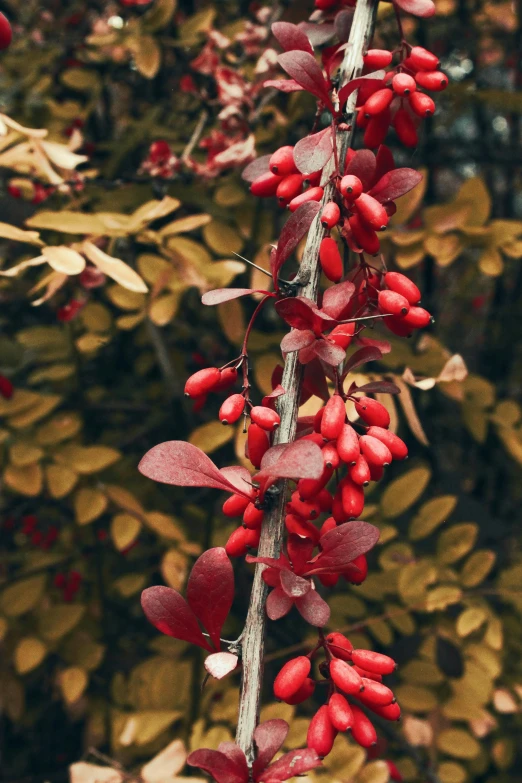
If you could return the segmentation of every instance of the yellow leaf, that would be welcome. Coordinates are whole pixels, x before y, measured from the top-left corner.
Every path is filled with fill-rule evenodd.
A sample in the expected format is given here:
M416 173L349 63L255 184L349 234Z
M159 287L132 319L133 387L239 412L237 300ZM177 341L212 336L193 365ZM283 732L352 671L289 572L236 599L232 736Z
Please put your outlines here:
M421 262L425 256L425 251L422 244L418 244L407 247L404 247L396 251L394 258L396 263L399 268L404 270L412 268Z
M1 598L1 604L3 613L8 617L17 617L24 614L34 608L40 599L44 590L46 582L46 575L39 575L12 584L8 586L2 591Z
M519 711L519 707L512 693L505 688L500 688L495 690L493 697L493 703L496 711L502 714L512 714Z
M70 667L60 672L59 685L66 704L74 704L83 694L88 684L88 677L87 673L83 668L77 667Z
M185 537L182 529L175 517L159 512L149 512L144 515L144 523L159 536L171 541L183 541Z
M108 502L106 495L99 490L92 488L82 488L75 494L74 501L74 505L76 520L79 525L86 525L100 517L107 508Z
M41 398L37 393L23 389L15 389L15 390L11 399L5 399L0 396L0 416L10 417L27 410L34 406Z
M443 752L460 759L474 759L480 752L480 744L468 733L462 729L451 728L443 731L437 736L437 747Z
M186 580L188 573L188 562L187 557L175 549L171 549L164 554L161 564L161 573L166 583L171 587L179 591L183 586Z
M112 520L110 529L112 541L118 551L123 551L135 541L138 536L142 526L140 520L133 516L124 513L116 515Z
M146 13L142 18L143 25L147 30L154 31L161 29L168 25L177 7L177 0L156 0L152 6L148 9Z
M0 617L0 641L3 641L8 631L8 624L6 619L2 617Z
M511 428L498 428L498 434L509 455L520 464L522 464L522 437L519 431Z
M377 760L369 763L360 771L354 779L355 783L386 783L390 780L388 764L382 760Z
M135 315L130 315L122 316L116 320L116 326L121 330L129 331L133 329L141 323L144 319L144 313L139 313Z
M130 48L133 54L136 67L140 73L146 78L151 79L155 77L159 70L161 62L161 51L154 37L149 35L143 36L129 40Z
M422 659L415 659L410 661L400 668L402 678L415 685L436 685L441 683L444 679L444 677L435 664L429 661Z
M422 203L427 185L428 177L428 173L427 169L419 169L423 176L419 184L408 193L396 200L397 210L391 220L392 225L396 226L408 223L410 219Z
M201 228L208 225L213 218L208 214L203 213L199 214L188 215L172 222L161 228L158 233L161 238L188 232Z
M49 446L54 445L75 436L81 429L82 425L82 421L76 413L66 412L54 416L51 420L40 426L36 433L36 437L39 444L43 446Z
M111 328L112 322L111 314L107 307L98 302L90 301L82 308L80 315L81 320L86 329L92 332L96 333L108 331Z
M108 297L113 304L123 310L133 311L138 310L145 306L146 300L145 296L143 294L128 290L118 285L114 285L107 289L106 290Z
M45 657L47 653L47 648L37 637L25 637L20 640L17 645L14 652L14 660L16 671L22 675L27 673L38 667Z
M462 612L459 616L456 623L456 630L459 636L464 637L469 635L475 631L484 623L487 618L487 613L482 609L478 607L470 607Z
M87 333L78 338L75 342L75 346L80 353L89 354L93 354L99 350L100 348L108 343L110 338L107 336L98 335L90 333Z
M91 262L101 270L105 274L116 281L121 286L131 291L144 293L148 290L146 285L140 276L130 267L121 260L110 256L90 242L87 241L83 243L83 250Z
M30 497L36 497L42 492L43 486L43 474L42 469L39 463L35 463L23 467L19 467L12 465L8 465L5 470L3 478L6 486L18 493Z
M134 231L138 231L144 226L159 219L165 217L172 212L178 209L181 203L178 199L166 195L163 199L150 201L143 204L135 210L131 217L131 222L129 226L129 230Z
M114 588L119 592L122 597L128 598L143 589L146 583L146 577L142 574L127 574L116 580L113 584Z
M454 762L443 762L437 769L436 773L441 783L464 783L467 779L467 772L462 766Z
M121 458L121 453L115 449L107 446L94 446L84 447L72 444L67 444L54 454L55 461L69 466L82 475L90 475L101 471L113 464Z
M10 447L9 454L10 463L18 467L24 467L32 464L40 460L43 455L43 450L29 442L20 441L15 443Z
M29 409L17 415L10 418L10 426L16 429L23 429L31 425L45 417L57 407L62 402L62 397L55 395L48 395L39 397L38 402Z
M50 607L42 612L39 617L40 629L40 633L46 640L53 641L60 639L71 631L80 621L85 611L85 607L77 603L59 604Z
M65 497L71 492L78 480L78 475L72 470L65 466L57 465L46 465L45 470L47 486L51 497L58 499Z
M403 684L394 688L394 692L399 702L404 709L416 713L424 713L429 712L437 706L437 699L435 695L432 691L425 687L418 685Z
M110 484L105 486L105 493L110 500L123 510L142 516L145 514L143 507L139 501L130 491L119 486Z
M398 587L399 593L403 601L408 604L416 604L425 597L425 592L428 586L435 581L437 574L436 568L428 563L424 560L420 560L419 562L407 564L398 572Z
M208 454L212 453L226 443L233 439L234 435L234 431L232 427L224 426L220 421L211 421L195 429L191 434L189 438L189 442L203 451Z
M430 723L426 720L416 718L411 715L406 715L404 720L403 731L407 741L414 747L430 747L433 740L433 729Z
M349 742L344 735L340 735L337 739L331 752L324 760L323 765L326 772L326 780L337 783L340 781L351 781L356 774L362 769L366 759L366 755L364 750L353 742Z
M455 200L458 204L463 203L471 205L471 209L469 215L466 225L471 226L483 226L489 218L491 210L491 199L484 181L479 177L474 177L465 181L461 187L457 195Z
M447 495L434 498L422 505L418 512L411 522L409 530L409 538L414 541L423 539L432 533L441 523L445 522L447 518L453 511L457 502L457 497L453 495Z
M437 611L442 611L452 604L459 603L462 597L462 592L459 587L452 585L442 585L429 592L426 598L426 609L428 612Z
M489 573L495 563L496 555L492 550L478 550L470 555L464 564L460 576L460 582L466 587L475 587L483 581Z
M227 207L238 206L244 202L244 190L235 183L230 182L218 188L214 195L214 202L220 206Z
M437 543L437 557L439 561L444 564L449 564L454 563L470 551L475 544L478 533L478 526L474 523L462 523L454 526L440 533Z
M69 765L69 777L70 783L122 783L124 779L123 773L109 766L102 766L84 762L77 762Z
M62 72L60 78L65 85L76 90L88 92L95 91L99 89L101 85L98 74L94 69L81 68L71 68Z
M46 367L43 367L31 373L28 379L30 384L39 384L48 381L61 381L71 377L75 372L75 366L71 364L57 364Z
M68 275L76 275L81 273L85 267L86 263L84 258L76 251L66 246L47 246L42 249L42 254L46 259L49 264L55 271Z
M213 220L204 227L203 234L206 243L217 255L226 256L230 256L236 253L240 253L243 246L243 240L235 230L225 223Z
M449 265L459 256L463 249L463 245L459 237L455 234L451 234L441 235L431 234L424 240L424 247L427 252L434 257L438 266L445 267Z
M25 231L15 226L1 222L0 223L0 237L6 239L41 246L44 244L39 237L39 233L35 231Z
M149 317L154 324L160 327L166 326L177 314L181 298L182 291L175 293L167 293L156 298L150 303L149 310Z
M420 467L412 470L390 483L385 490L381 500L381 510L385 517L390 518L398 517L417 501L424 491L429 482L431 477L431 473L429 469L424 467Z
M220 326L226 338L235 345L241 345L243 338L246 326L243 307L240 300L236 299L221 304L217 306L217 310ZM254 372L256 372L256 363L254 363ZM266 381L264 385L266 388Z
M102 236L105 232L105 228L103 222L94 214L87 214L66 210L61 210L56 212L48 211L43 211L36 214L26 221L27 225L32 227L54 231L61 233L80 234Z
M479 268L483 274L496 277L502 274L504 268L504 264L501 253L499 251L495 246L487 246L484 250L479 259Z
M217 13L217 9L213 7L208 7L191 16L179 26L178 31L180 37L182 41L191 42L195 38L204 33L208 32L212 27Z
M424 221L428 230L439 234L443 234L456 229L459 229L467 225L470 214L472 211L472 205L465 203L456 205L454 201L446 204L429 207L424 210L423 215Z

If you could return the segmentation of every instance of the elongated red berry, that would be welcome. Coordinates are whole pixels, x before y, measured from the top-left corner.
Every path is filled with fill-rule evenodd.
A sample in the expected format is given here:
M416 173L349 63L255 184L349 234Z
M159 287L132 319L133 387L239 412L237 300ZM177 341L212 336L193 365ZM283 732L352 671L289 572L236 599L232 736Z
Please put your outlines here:
M382 313L389 313L396 316L403 316L407 314L410 308L410 305L407 299L402 295L394 291L388 290L380 290L378 296L378 304L379 308Z
M353 650L353 646L348 638L339 632L330 632L325 639L329 650L333 656L344 661L351 661L351 651Z
M363 191L363 186L361 180L356 175L348 174L341 179L340 186L340 191L342 195L350 200L354 200L358 198Z
M317 519L320 513L320 508L318 504L313 501L302 501L297 490L292 493L290 502L293 512L301 516L306 519Z
M185 386L185 395L193 399L207 394L214 389L219 384L221 377L220 371L216 368L205 368L195 373L187 379Z
M378 70L386 67L391 63L393 56L391 51L380 49L371 49L364 55L363 60L366 67L373 70Z
M0 50L6 49L10 44L12 40L12 31L11 26L8 20L3 13L0 13Z
M437 70L439 63L437 56L425 48L418 46L414 46L410 52L409 57L414 68L424 71L432 71Z
M329 717L331 722L335 729L342 732L346 731L351 728L353 721L353 716L351 708L347 700L342 694L334 693L330 698L328 704Z
M315 497L314 501L319 507L321 512L325 513L330 511L332 506L332 497L330 493L327 489L322 489Z
M415 91L417 86L414 78L406 73L397 73L392 80L392 86L395 93L399 95L409 95Z
M402 460L408 456L408 448L402 439L394 433L380 426L370 426L366 434L379 440L385 444L391 452L393 459Z
M338 436L336 445L338 453L342 461L347 464L355 464L360 454L359 439L357 434L353 427L349 424L344 424Z
M342 501L342 485L340 484L337 489L333 499L332 508L332 515L338 526L339 525L343 524L349 520L349 517L344 508Z
M321 423L321 433L324 438L328 440L334 440L340 434L344 424L346 416L345 402L340 395L334 394L328 401L325 407Z
M393 702L393 703L385 706L375 705L368 705L372 712L387 720L396 721L400 719L401 713L401 708L397 702Z
M255 423L251 423L248 429L247 439L248 457L253 466L259 470L262 458L269 447L269 439L265 430Z
M394 127L400 141L407 147L415 147L418 143L418 134L413 120L409 113L404 108L400 108L396 113L394 119Z
M254 503L250 502L246 508L243 515L243 523L245 527L252 530L256 530L260 528L264 517L264 513L262 509L257 508Z
M338 282L342 279L343 273L343 263L338 246L334 239L330 237L324 237L320 243L319 256L321 267L327 279L333 282Z
M402 783L403 779L402 775L396 766L393 762L389 760L385 760L385 762L388 767L389 774L390 776L390 780L394 781L394 783Z
M431 321L431 315L428 311L421 307L411 307L409 311L402 320L408 327L415 328L425 328Z
M375 231L365 223L363 222L358 214L354 214L349 219L349 223L353 237L357 245L364 251L372 255L378 254L380 247L380 241Z
M422 117L432 116L435 111L435 104L432 98L424 93L415 90L408 98L411 109L417 116Z
M273 153L269 161L269 167L271 172L282 177L285 177L294 173L297 172L293 155L293 146L288 145L280 148Z
M363 139L364 145L370 149L374 149L384 142L391 122L391 114L389 109L385 109L384 111L370 118L366 127Z
M339 574L332 573L330 574L321 574L317 575L319 580L323 586L328 587L334 587L337 583L339 579Z
M265 430L271 432L277 429L280 423L280 417L277 412L269 408L262 406L256 406L251 409L250 414L251 420Z
M227 367L220 371L220 379L214 390L217 391L223 391L228 389L236 383L238 374L236 367Z
M320 433L321 429L321 425L322 417L324 413L324 406L318 410L314 416L313 426L314 428L314 432L316 433Z
M340 219L341 214L339 206L335 202L331 201L326 204L321 214L321 223L323 227L331 229L337 225Z
M335 327L328 336L328 340L345 349L351 344L356 328L356 322L350 322L352 323L341 324Z
M362 668L377 674L385 675L393 673L396 668L395 661L390 657L380 653L364 649L353 649L352 656L353 663Z
M410 305L417 305L421 297L421 293L418 287L407 277L401 273L395 272L388 272L384 277L384 283L389 289L398 293L405 297L408 301Z
M309 658L305 656L298 656L285 664L276 677L274 683L274 694L277 699L285 700L293 695L299 690L310 673L311 667L311 662Z
M226 517L234 518L242 516L246 508L250 502L248 499L240 495L233 494L224 502L222 510Z
M325 466L335 469L340 465L340 459L337 450L334 444L330 442L323 446L322 451L323 458Z
M371 721L360 708L355 705L352 705L353 720L352 729L352 737L361 747L368 748L376 744L377 740L377 733Z
M390 415L384 405L370 397L361 397L355 400L355 407L359 415L367 424L387 428L390 423Z
M219 412L219 420L225 425L234 423L240 418L243 413L245 405L245 400L242 394L234 394L227 398L222 405Z
M314 749L321 758L325 757L331 752L337 732L331 722L327 705L323 705L316 713L310 723L307 734L307 747Z
M304 682L301 686L298 691L293 694L292 696L285 699L285 703L292 705L300 704L308 699L313 695L315 688L316 684L314 680L310 678L306 678Z
M354 695L363 690L364 687L361 676L345 661L335 657L330 663L329 668L331 678L336 686L346 694Z
M363 435L359 440L361 451L370 467L373 465L380 467L389 465L392 461L392 454L386 445L377 439L367 435Z
M377 231L385 229L388 224L389 219L384 206L373 197L366 193L362 193L353 205L362 219L372 228Z
M389 107L394 97L394 91L388 88L384 88L375 92L368 98L363 107L363 111L366 117L369 118L379 114Z
M360 454L355 464L348 467L348 474L352 482L361 486L367 486L371 480L371 476L368 464L362 454Z
M354 667L361 676L363 678L370 679L376 682L382 682L382 675L374 674L376 673L366 671L360 667L355 665Z
M357 696L365 704L369 705L386 706L390 704L394 701L394 695L390 688L383 684L375 681L372 679L363 677L364 691Z
M254 529L243 528L245 531L245 541L247 548L252 549L257 549L260 540L261 530L260 528Z
M448 79L445 74L440 71L420 71L416 74L415 79L417 85L423 88L435 92L442 91L448 86Z
M329 468L325 466L322 474L319 479L300 479L297 485L297 489L301 498L305 500L313 498L326 486L333 474L333 469Z
M275 196L278 187L283 178L282 177L271 172L267 172L258 177L251 183L250 192L255 196L265 198Z
M281 203L287 203L293 199L301 193L303 184L303 175L298 173L294 174L291 174L283 178L277 187L276 196Z
M348 519L357 519L363 513L365 499L364 496L364 492L361 486L353 482L349 477L345 477L341 482L342 490L342 503L345 514Z
M343 572L343 576L346 580L348 582L355 585L362 584L366 578L368 571L368 567L367 560L365 555L360 555L353 560Z
M322 199L324 191L322 187L311 187L306 191L297 196L291 200L288 206L289 210L293 212L298 209L299 206L310 201L319 201Z
M240 557L246 555L247 551L247 530L241 526L232 532L225 546L225 549L229 557Z

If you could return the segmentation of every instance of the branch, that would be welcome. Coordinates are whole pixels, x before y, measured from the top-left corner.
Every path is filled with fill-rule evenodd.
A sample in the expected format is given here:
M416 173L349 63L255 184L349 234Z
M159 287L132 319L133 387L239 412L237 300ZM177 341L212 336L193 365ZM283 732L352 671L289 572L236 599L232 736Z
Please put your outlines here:
M265 605L267 594L267 587L262 579L263 565L257 564L255 573L242 646L242 656L243 670L236 741L251 763L254 757L253 736L258 720L263 674L265 623ZM358 0L344 60L341 66L341 85L361 74L363 66L363 54L367 49L373 34L377 4L376 0ZM302 380L302 367L299 362L297 352L287 355L282 382L285 393L280 399L279 408L281 422L274 438L274 445L293 441L295 436ZM299 275L300 280L307 282L300 289L299 294L317 301L320 270L318 262L319 246L325 232L317 216L309 232ZM263 522L258 553L259 557L279 557L283 535L286 498L286 483L284 483L276 506ZM350 97L347 106L347 122L351 124L351 130L338 133L336 140L340 164L343 168L347 152L352 140L355 124L355 107L357 90ZM323 204L331 200L335 192L335 182L330 182L335 166L333 159L323 172L324 191Z

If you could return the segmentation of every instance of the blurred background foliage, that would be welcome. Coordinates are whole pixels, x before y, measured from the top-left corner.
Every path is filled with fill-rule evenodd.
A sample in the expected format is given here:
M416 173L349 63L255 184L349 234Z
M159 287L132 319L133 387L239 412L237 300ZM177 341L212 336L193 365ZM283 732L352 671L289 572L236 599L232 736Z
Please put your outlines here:
M201 292L231 283L265 287L263 273L249 271L236 252L264 267L284 217L275 204L253 201L239 175L244 162L308 133L314 109L305 95L274 95L260 86L275 67L268 26L276 17L299 22L311 12L311 3L177 0L5 1L0 6L14 20L15 42L0 62L1 272L0 371L15 387L11 399L0 398L1 531L0 568L0 778L6 781L65 781L69 765L94 749L134 771L176 737L189 748L212 747L233 735L237 711L238 677L201 687L202 661L199 652L151 630L140 611L140 589L159 582L181 590L193 560L206 547L223 543L231 530L214 491L186 491L151 483L135 469L145 450L165 439L189 439L223 465L245 457L242 432L216 423L218 396L197 412L181 396L185 376L205 365L226 363L236 355L253 302L236 300L209 310L200 305ZM430 781L506 783L520 779L522 714L522 560L519 511L522 492L521 325L522 284L521 93L522 22L520 8L509 2L437 0L438 17L426 24L407 18L406 35L436 52L452 80L414 153L392 146L399 164L423 168L425 183L403 199L385 243L386 261L414 277L437 321L417 342L394 340L393 351L365 375L392 378L402 387L397 402L382 397L412 456L371 493L365 516L383 530L365 584L331 591L332 629L348 630L354 645L386 650L401 663L393 684L405 716L399 727L384 725L376 755L394 759L407 781ZM292 718L288 746L303 744L312 707L296 708L271 702L271 681L287 655L307 641L297 615L270 625L264 716ZM388 769L341 736L322 770L309 776L315 781L387 783ZM283 331L273 309L265 309L251 338L257 393L268 393ZM248 602L251 568L240 562L230 638L240 633ZM389 6L381 4L375 44L393 48L397 38ZM303 412L312 413L321 402L313 397Z

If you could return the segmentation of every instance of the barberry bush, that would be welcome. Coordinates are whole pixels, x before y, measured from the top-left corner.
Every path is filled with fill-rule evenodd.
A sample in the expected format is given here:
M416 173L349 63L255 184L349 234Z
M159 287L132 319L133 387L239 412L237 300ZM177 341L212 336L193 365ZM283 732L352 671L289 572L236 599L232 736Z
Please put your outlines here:
M462 89L469 61L439 32L455 29L464 14L433 0L284 3L274 5L124 0L42 10L19 6L0 20L4 96L0 124L5 213L0 288L4 331L0 380L3 580L0 584L0 635L6 654L1 671L8 778L60 779L69 763L72 783L137 778L152 783L205 775L220 783L277 783L297 776L363 783L424 779L444 783L516 780L522 687L520 664L520 556L516 514L522 458L516 327L506 318L517 295L521 228L516 209L468 165L440 176L440 141L470 110ZM514 21L505 7L499 17L487 6L472 17L482 49L499 58L488 34ZM517 95L481 92L490 112L503 100L517 129ZM504 190L516 190L506 174Z

